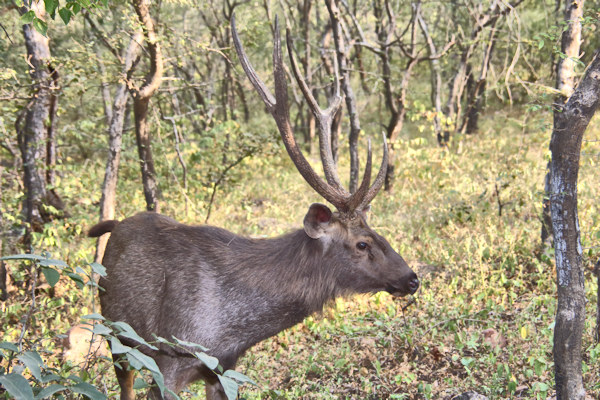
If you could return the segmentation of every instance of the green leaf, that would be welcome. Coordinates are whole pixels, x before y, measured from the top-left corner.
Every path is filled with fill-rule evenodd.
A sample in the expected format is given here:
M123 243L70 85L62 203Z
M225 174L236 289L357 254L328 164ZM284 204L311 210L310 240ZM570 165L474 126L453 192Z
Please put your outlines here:
M199 344L187 341L181 340L173 336L173 340L176 341L174 342L180 345L194 348L198 348L203 351L207 351L209 350L205 347Z
M93 262L89 264L91 265L92 271L103 277L107 276L106 275L106 268L101 264L94 262Z
M46 267L42 267L42 272L48 283L51 287L54 287L59 280L60 278L60 273L54 269Z
M195 354L198 359L203 362L206 366L212 370L216 369L217 368L219 364L218 359L207 354L203 352L196 352Z
M45 366L43 361L37 352L32 351L28 351L18 356L18 359L29 369L31 373L37 380L41 380L42 378L41 372L41 368Z
M27 24L32 22L36 17L35 12L31 10L22 15L20 19L23 24ZM23 259L36 260L36 259L32 257L37 256L35 255L23 254L25 255L10 256L2 257L2 259L10 260L13 259ZM30 256L31 257L26 257L26 256Z
M71 281L72 279L81 290L83 288L85 283L82 277L79 275L78 274L69 272L70 273L66 273L67 276L71 278Z
M134 383L133 388L135 390L145 389L149 388L149 384L144 380L140 378L137 378Z
M53 381L58 381L62 378L61 377L53 373L49 373L49 374L43 376L40 380L43 383L47 383Z
M92 385L86 382L81 382L68 388L73 392L81 394L87 397L92 400L104 400L108 398L105 395L99 391Z
M117 338L113 337L110 338L110 343L111 353L116 354L120 354L127 353L132 350L132 347L127 346L122 344Z
M59 0L44 0L46 12L50 15L52 19L54 19L56 10L59 4Z
M101 314L95 313L91 313L93 314L88 314L84 316L80 317L83 319L100 320L104 321L105 319Z
M9 342L0 342L0 349L3 349L8 350L14 352L18 352L19 350L17 346L13 343Z
M37 31L44 36L47 36L47 33L48 27L46 22L36 17L33 21L32 24L33 26L36 30Z
M7 392L11 395L18 400L33 400L34 398L33 391L29 383L22 375L13 373L5 375L0 375L0 384L3 385Z
M57 266L65 268L68 268L68 266L65 262L61 260L49 259L43 259L39 261L39 265L42 266L48 267L49 266Z
M234 400L237 398L238 388L239 387L238 383L234 380L225 376L221 375L217 375L221 384L223 387L228 400Z
M81 10L82 8L79 4L75 3L72 6L72 11L74 15L78 14Z
M65 386L58 384L52 384L40 391L35 397L36 400L41 400L46 398L50 398L57 392L65 390L66 388Z
M118 335L124 337L131 339L150 348L154 350L158 350L158 348L150 344L144 339L136 333L134 329L130 325L126 323L121 321L112 322L112 326L118 328L119 332L117 332Z
M257 386L255 382L245 375L241 373L234 370L228 370L223 373L223 377L224 376L231 378L235 380L240 384L248 383Z
M113 333L112 329L102 324L98 323L93 326L92 332L97 335L109 335Z
M132 367L138 369L144 368L150 371L152 374L154 381L159 388L163 395L165 390L164 378L157 365L155 361L150 357L142 353L137 349L133 349L127 353L127 359Z
M20 254L16 255L12 255L1 257L0 260L22 260L39 261L45 259L45 257L39 255L33 254ZM35 18L35 14L33 11L29 11L21 17L21 19L24 23L29 23ZM25 22L25 17L28 15L32 15L31 19L29 19Z
M61 8L58 12L65 25L68 25L73 14L69 9L65 8Z

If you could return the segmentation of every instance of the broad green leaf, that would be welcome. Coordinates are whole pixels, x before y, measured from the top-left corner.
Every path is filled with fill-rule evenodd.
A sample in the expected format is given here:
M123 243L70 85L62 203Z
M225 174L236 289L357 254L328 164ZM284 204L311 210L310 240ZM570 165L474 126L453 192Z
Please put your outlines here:
M115 332L120 336L125 337L133 340L150 348L154 350L158 350L158 348L150 344L144 339L136 333L134 329L130 325L126 323L121 321L112 322L113 327L116 326L120 332Z
M150 357L144 354L137 349L132 348L127 354L133 357L139 361L144 368L152 372L160 372L160 371L155 361Z
M27 24L32 22L35 18L35 13L32 9L22 15L20 19L23 24ZM16 259L25 259L34 260L34 258L14 256L8 256L1 259L7 259L5 260ZM34 255L20 255L23 256L36 256Z
M0 349L3 349L8 350L14 352L18 352L19 350L17 346L13 343L9 342L0 342Z
M33 27L41 34L44 36L47 36L47 33L48 27L46 22L36 17L32 22Z
M248 383L257 386L255 382L245 375L241 373L234 370L228 370L223 373L224 376L231 378L235 380L239 383L241 384Z
M113 333L112 329L102 324L98 323L93 326L92 332L97 335L109 335Z
M85 283L83 279L79 274L69 272L65 274L70 277L76 284L81 290L83 288Z
M133 387L135 390L145 389L149 388L149 384L144 380L140 378L136 378Z
M221 384L223 387L228 400L234 400L237 398L238 388L239 387L238 383L234 380L225 376L221 375L217 375Z
M81 11L82 7L78 3L74 3L72 6L72 11L74 15L78 14Z
M173 336L173 340L176 341L174 342L180 345L194 348L198 348L203 351L208 351L208 348L205 347L199 344L187 341L181 340Z
M48 386L39 392L35 397L36 400L41 400L46 398L50 398L57 392L65 390L66 388L65 386L58 384L53 384Z
M45 257L39 255L33 254L19 254L15 255L12 255L1 257L0 260L22 260L39 261L45 259ZM30 23L35 17L35 13L32 11L27 12L29 13L24 14L21 18L21 20L25 23ZM26 15L32 15L32 18L26 22L24 20Z
M80 317L83 319L100 320L104 321L105 319L101 314L95 313L91 313L93 314L88 314L84 316Z
M92 400L104 400L108 398L105 395L99 391L92 385L86 382L81 382L69 387L72 392L81 394L87 397Z
M56 10L59 4L59 0L44 0L46 12L54 19Z
M17 357L29 369L31 373L37 380L41 380L42 378L41 372L41 368L45 366L43 361L37 352L32 351L28 351Z
M117 338L113 337L110 338L110 343L111 353L115 354L119 354L128 353L133 348L122 344Z
M61 8L58 12L65 25L68 25L73 14L69 9L65 8Z
M91 262L90 265L93 271L94 272L103 277L107 276L106 275L106 268L101 264L95 262Z
M0 375L0 383L6 390L13 397L18 400L33 400L34 398L33 391L29 383L21 374L11 373L6 375Z
M51 287L54 287L59 280L60 278L60 273L54 269L52 268L47 267L43 267L41 270L46 280Z
M47 383L53 381L57 381L61 379L61 377L53 373L49 373L49 374L43 376L40 380L43 383Z
M61 260L49 259L43 259L39 261L40 266L44 266L46 267L53 266L57 266L65 268L68 268L68 266L65 262Z
M197 358L201 361L209 368L213 370L216 369L219 364L218 359L207 354L203 352L196 352L195 354Z

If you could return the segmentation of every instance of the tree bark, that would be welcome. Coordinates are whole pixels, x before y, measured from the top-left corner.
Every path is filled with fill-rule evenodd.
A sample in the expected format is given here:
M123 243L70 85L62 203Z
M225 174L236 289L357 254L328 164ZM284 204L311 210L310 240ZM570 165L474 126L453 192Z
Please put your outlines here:
M330 17L337 56L338 63L341 74L341 88L345 95L345 100L348 112L348 116L350 121L349 148L350 156L350 177L349 188L351 193L354 193L358 187L359 173L358 142L358 138L361 130L357 106L355 98L350 82L350 72L347 66L347 52L350 50L345 47L343 33L341 28L340 13L336 0L326 0L326 4Z
M142 43L143 37L139 31L132 38L126 51L123 68L123 80L119 85L116 90L112 107L107 107L111 117L108 131L109 138L107 159L100 203L100 221L110 220L115 218L116 190L118 179L118 172L120 161L122 139L128 96L127 82L128 82L140 56L141 50L139 43ZM96 246L95 261L101 264L109 235L102 235L98 240Z
M24 24L23 31L27 53L27 59L30 66L30 74L32 81L32 96L30 101L27 105L24 126L17 125L17 130L23 163L24 181L25 190L24 211L26 220L29 224L29 231L41 231L43 223L50 218L44 207L47 201L46 177L44 171L47 158L47 148L49 128L46 124L51 114L54 84L49 63L50 59L50 52L48 39L36 31L31 24ZM29 234L26 234L26 247L29 243ZM43 9L37 10L39 14L43 14Z
M149 0L133 0L133 5L140 22L143 28L146 39L147 49L150 59L150 70L141 88L130 87L130 91L134 102L134 108L136 139L140 163L146 207L148 211L159 211L159 191L153 159L149 126L147 121L149 101L160 85L163 73L162 51L154 27L154 23L149 13Z
M584 0L579 1L571 0L566 0L564 14L564 19L567 25L567 29L562 33L561 42L561 50L566 57L560 59L557 65L557 89L560 93L556 101L558 103L564 103L573 92L576 78L575 73L575 64L574 60L579 58L581 39L581 19L583 15ZM553 226L551 218L550 201L548 195L550 188L551 161L548 162L547 169L547 173L545 179L545 191L546 195L543 201L542 219L541 240L543 246L551 245L554 239Z
M555 253L557 276L558 300L554 339L554 354L557 400L582 400L586 397L582 377L582 337L585 321L585 307L586 303L582 262L582 252L577 207L577 183L581 145L584 133L592 117L600 104L600 57L597 53L581 83L566 103L555 105L554 124L550 148L552 153L550 185L550 204L555 247Z

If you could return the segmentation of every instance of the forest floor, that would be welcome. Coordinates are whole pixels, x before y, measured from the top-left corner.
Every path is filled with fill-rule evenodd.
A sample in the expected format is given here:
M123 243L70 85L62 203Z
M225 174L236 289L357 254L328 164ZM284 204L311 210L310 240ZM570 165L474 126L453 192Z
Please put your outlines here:
M449 149L439 149L433 141L417 138L400 141L397 152L396 184L392 193L382 193L374 200L370 226L387 238L395 249L414 267L423 284L414 296L396 299L385 293L341 299L297 326L255 346L239 361L237 369L258 383L241 387L241 399L449 399L460 393L475 391L494 399L547 399L553 396L552 342L556 297L553 251L540 247L540 221L543 182L548 156L549 130L533 121L516 120L505 113L497 113L479 135L458 138ZM321 199L308 188L282 150L268 161L257 158L245 162L241 180L218 193L209 223L246 235L271 237L299 227L309 204ZM71 217L53 222L36 238L35 247L73 266L83 266L93 258L94 242L83 235L96 221L103 165L100 158L84 168L64 162L61 186ZM597 193L600 171L595 166L600 143L592 141L600 132L586 133L579 184L579 212L589 304L584 339L584 384L591 398L600 398L600 345L594 341L596 281L591 272L596 259L599 225ZM80 369L61 362L58 335L80 321L80 316L98 311L97 301L88 287L81 290L63 277L53 289L41 288L39 303L25 339L28 344L44 350L45 362L63 373L82 373ZM22 331L22 324L31 302L19 286L19 274L12 271L16 278L10 300L1 303L0 341L16 341ZM190 191L187 202L178 183L163 182L164 213L186 223L203 223L206 210ZM145 208L136 171L125 171L119 187L118 219ZM114 399L118 392L110 361L99 359L81 376ZM16 189L3 195L6 216L18 209ZM185 398L203 398L201 383L181 394Z

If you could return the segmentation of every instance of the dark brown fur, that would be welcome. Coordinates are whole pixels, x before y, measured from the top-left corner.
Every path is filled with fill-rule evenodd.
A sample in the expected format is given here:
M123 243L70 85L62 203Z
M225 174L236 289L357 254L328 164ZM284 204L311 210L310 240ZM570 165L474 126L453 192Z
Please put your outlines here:
M225 369L233 368L237 360L249 347L299 322L312 313L322 310L325 303L337 297L354 293L372 293L383 290L402 295L414 292L418 286L416 275L385 239L369 228L362 214L342 220L338 214L329 212L330 220L323 220L324 205L313 204L305 219L304 228L283 236L271 239L248 239L216 227L183 225L167 217L154 213L142 213L119 222L106 220L89 230L92 237L112 230L103 261L108 275L100 280L102 313L110 320L127 322L145 339L152 340L152 334L167 338L175 337L200 344L210 349L209 353L217 358ZM165 384L176 393L195 380L204 379L207 383L207 399L226 399L216 377L195 359L178 355L171 350L147 351L156 361L165 377ZM122 399L132 400L133 372L117 369L117 375L122 388ZM359 249L358 242L367 244L367 250ZM158 391L152 391L152 397L160 398Z

